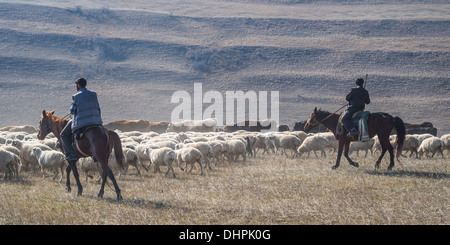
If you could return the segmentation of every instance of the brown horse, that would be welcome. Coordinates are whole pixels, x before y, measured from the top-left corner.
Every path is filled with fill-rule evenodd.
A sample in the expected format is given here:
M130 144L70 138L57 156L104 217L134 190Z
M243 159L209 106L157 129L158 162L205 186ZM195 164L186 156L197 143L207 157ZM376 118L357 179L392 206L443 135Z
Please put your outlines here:
M390 157L390 166L386 169L391 170L394 166L394 158L393 147L390 143L389 136L393 128L395 127L397 134L397 139L396 143L397 147L397 160L401 153L405 137L405 126L401 118L397 117L393 117L389 114L379 112L381 113L371 113L368 117L368 122L367 120L369 135L372 139L377 134L382 148L382 152L375 165L375 169L378 169L381 161L386 151L389 151ZM336 162L332 169L338 168L340 164L340 159L344 148L344 156L352 166L359 167L358 163L352 161L348 155L350 142L356 140L355 138L347 136L348 131L344 130L344 134L340 135L336 134L336 129L340 115L338 114L332 113L315 108L308 119L308 120L304 127L306 131L319 124L322 124L335 134L335 136L339 143L338 154Z
M98 194L98 197L103 197L105 184L108 176L112 180L117 196L118 201L122 199L119 188L112 172L108 165L108 160L113 148L114 148L116 158L120 167L122 167L123 153L120 139L117 133L106 129L101 126L97 126L93 127L90 127L84 132L84 136L76 142L78 150L83 153L83 157L87 157L94 156L95 158L100 164L102 168L102 183L101 188ZM38 133L38 139L42 140L51 132L56 136L61 146L60 133L69 121L68 119L62 119L53 115L55 111L47 112L43 110ZM78 191L77 195L81 197L83 188L79 179L79 175L77 170L76 163L71 161L66 169L67 175L66 189L69 193L71 191L70 182L70 173L72 170L77 183ZM63 147L60 147L62 152L64 153Z

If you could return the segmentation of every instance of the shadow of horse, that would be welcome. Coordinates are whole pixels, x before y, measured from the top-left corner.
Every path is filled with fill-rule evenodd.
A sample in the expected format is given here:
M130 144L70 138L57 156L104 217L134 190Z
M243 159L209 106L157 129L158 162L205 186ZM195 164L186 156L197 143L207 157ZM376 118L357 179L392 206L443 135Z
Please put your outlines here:
M415 177L419 178L438 179L450 179L450 174L444 173L429 172L417 171L409 171L403 170L388 172L381 172L373 170L369 170L371 171L366 171L367 174L374 175L384 176L395 177Z

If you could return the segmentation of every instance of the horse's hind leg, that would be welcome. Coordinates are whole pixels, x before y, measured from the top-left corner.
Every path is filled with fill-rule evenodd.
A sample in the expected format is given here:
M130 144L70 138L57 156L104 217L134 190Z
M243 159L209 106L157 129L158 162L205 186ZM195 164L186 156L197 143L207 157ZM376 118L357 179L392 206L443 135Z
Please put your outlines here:
M102 180L101 188L99 193L98 196L102 198L104 193L104 188L106 181L106 180L108 176L111 180L114 186L117 196L117 200L122 200L121 192L118 186L114 176L110 168L105 164L104 165L102 164L103 165Z
M392 170L392 169L394 166L394 154L392 145L389 143L387 148L389 152L390 156L390 164L387 169L388 171Z
M70 179L71 165L69 164L66 168L66 190L67 192L71 192Z

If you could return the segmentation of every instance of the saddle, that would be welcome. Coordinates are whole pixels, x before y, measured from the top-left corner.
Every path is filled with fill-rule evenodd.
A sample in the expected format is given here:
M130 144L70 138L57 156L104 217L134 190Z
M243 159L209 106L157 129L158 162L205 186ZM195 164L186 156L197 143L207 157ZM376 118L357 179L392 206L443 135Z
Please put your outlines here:
M86 153L80 148L79 143L78 141L82 139L84 136L87 130L97 127L101 128L107 137L108 139L108 135L102 125L94 124L96 125L91 125L83 127L74 131L73 134L73 147L76 152L78 156L83 157L92 157L96 163L96 159L92 156Z
M358 137L358 141L360 141L364 142L370 140L368 129L367 119L371 112L367 111L358 111L352 115L352 122L357 125L358 125L358 133L359 131ZM338 135L342 135L346 133L346 131L342 123L342 119L345 113L341 113L341 114L338 121L336 129L336 134Z

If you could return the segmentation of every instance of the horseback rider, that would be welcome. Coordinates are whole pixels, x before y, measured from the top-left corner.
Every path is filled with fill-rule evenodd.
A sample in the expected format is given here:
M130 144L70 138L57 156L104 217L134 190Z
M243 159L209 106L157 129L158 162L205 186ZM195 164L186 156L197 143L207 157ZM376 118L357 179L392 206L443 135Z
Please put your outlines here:
M370 99L368 91L363 87L364 81L362 78L358 78L356 81L357 86L351 89L350 93L345 97L348 102L348 107L345 112L345 114L342 119L342 123L347 131L348 129L350 137L358 134L358 129L356 129L352 121L352 116L358 111L363 111L365 108L365 104L370 104Z
M76 161L80 158L76 153L73 147L73 133L87 126L94 125L101 125L102 123L100 106L99 105L97 95L95 92L91 91L86 88L87 81L82 77L75 82L77 90L77 93L72 96L73 100L70 109L70 114L74 115L73 119L69 121L61 133L62 146L66 155L66 161Z

